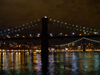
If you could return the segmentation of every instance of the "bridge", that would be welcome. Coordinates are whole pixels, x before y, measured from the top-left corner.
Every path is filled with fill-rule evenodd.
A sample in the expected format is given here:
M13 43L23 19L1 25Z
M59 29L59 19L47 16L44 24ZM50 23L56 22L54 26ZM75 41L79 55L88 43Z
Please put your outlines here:
M85 45L86 47L85 40L87 40L95 42L100 43L100 41L87 38L88 37L100 37L100 30L95 29L81 26L67 23L68 22L64 22L66 23L58 21L52 19L48 19L45 15L45 17L40 20L39 18L37 21L36 21L24 24L20 26L16 27L9 28L4 30L0 31L0 40L12 40L16 39L14 40L18 39L16 40L29 39L41 39L41 55L42 61L43 65L42 63L42 68L43 72L46 72L48 67L47 68L48 64L48 39L53 39L62 38L60 39L67 38L75 38L79 37L80 39L70 42L71 43L81 41L79 40L83 40L83 51L85 51ZM54 26L58 26L73 30L75 30L79 32L82 32L76 35L75 35L74 31L71 35L67 34L64 35L61 33L57 35L53 35L53 33L50 33L49 35L48 30L48 23ZM34 36L31 34L28 35L30 36L26 36L24 35L20 36L19 32L22 32L27 29L34 27L38 25L41 25L41 21L42 23L42 31L41 35L39 32L38 34ZM59 46L63 46L69 44L69 43L65 43L67 44L62 44ZM55 45L58 46L60 45Z

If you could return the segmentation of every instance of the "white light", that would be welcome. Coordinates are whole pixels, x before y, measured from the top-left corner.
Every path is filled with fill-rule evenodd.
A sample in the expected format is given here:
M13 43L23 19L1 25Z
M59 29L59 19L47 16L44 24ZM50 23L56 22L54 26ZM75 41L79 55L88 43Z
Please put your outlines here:
M40 33L38 33L38 35L39 37Z
M44 16L44 18L47 18L47 16Z
M73 36L75 33L72 33Z
M52 35L52 33L49 34Z

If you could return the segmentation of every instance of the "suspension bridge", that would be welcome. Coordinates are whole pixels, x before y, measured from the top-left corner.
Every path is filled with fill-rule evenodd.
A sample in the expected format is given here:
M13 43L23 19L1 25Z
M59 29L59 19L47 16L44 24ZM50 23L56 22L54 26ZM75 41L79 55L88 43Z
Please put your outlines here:
M100 37L100 30L92 28L84 27L79 25L71 24L70 23L57 21L58 20L48 19L45 15L44 19L48 20L47 21L47 22L46 26L44 21L46 20L42 20L43 18L41 19L35 20L32 22L27 23L19 26L13 27L6 29L0 31L0 40L15 40L30 39L38 39L49 38L46 40L51 39L56 39L61 38L59 39L70 38L80 38L80 39L73 41L67 44L78 42L80 40L88 40L93 42L97 42L100 43L100 41L91 39L88 38L91 37ZM60 33L57 35L53 35L53 33L48 33L48 26L47 24L53 25L54 26L58 26L64 28L62 27L66 28L67 31L68 29L71 30L78 31L79 33L80 34L75 34L73 31L72 34L68 35L70 34L66 34ZM25 31L26 30L36 27L34 26L40 26L38 25L42 25L42 33L37 33L37 35L29 34L28 35ZM25 35L24 35L20 32L23 32L24 30L24 33L26 33L27 34ZM66 44L60 44L63 45L68 45ZM43 37L44 36L46 37Z

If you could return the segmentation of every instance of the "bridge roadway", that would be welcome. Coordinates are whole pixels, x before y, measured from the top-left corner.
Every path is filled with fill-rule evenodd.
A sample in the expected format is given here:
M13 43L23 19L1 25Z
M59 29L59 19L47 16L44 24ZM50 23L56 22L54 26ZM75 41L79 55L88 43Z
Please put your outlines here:
M48 39L58 39L71 38L76 38L89 37L100 37L100 35L83 35L81 36L77 35L74 35L70 36L48 36ZM27 36L25 37L0 37L0 40L20 40L24 39L22 40L27 39L41 39L41 35L40 37L34 36L35 37L29 36L31 37Z

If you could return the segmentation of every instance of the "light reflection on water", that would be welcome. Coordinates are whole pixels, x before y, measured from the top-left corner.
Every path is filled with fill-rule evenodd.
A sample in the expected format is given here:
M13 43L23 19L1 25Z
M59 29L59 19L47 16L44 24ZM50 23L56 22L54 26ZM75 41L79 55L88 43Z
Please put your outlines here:
M48 68L49 70L48 75L98 75L100 70L100 52L56 52L54 53L50 53L48 59L49 57L49 64ZM41 54L39 54L35 52L0 52L0 73L3 75L42 75L42 74L41 65L42 67L41 58Z

